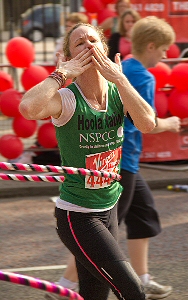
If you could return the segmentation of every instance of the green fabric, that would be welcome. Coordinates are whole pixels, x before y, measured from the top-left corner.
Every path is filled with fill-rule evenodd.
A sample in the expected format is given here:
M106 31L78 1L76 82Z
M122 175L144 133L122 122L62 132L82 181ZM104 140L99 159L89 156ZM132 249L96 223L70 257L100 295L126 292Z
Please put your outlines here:
M74 167L77 168L96 169L98 170L108 168L112 171L114 161L113 157L117 158L114 163L118 163L118 170L121 151L121 147L123 139L121 132L123 125L124 114L123 113L123 106L115 85L109 82L108 85L108 107L107 111L98 111L90 107L86 102L77 87L74 83L68 86L68 87L74 94L76 98L76 109L74 115L68 123L60 127L56 127L56 132L63 167L64 166ZM116 203L118 199L122 189L118 181L113 181L110 185L106 186L109 180L104 178L83 176L81 175L70 175L66 174L66 178L60 189L60 198L71 203L76 204L83 207L97 209L102 209L110 207Z

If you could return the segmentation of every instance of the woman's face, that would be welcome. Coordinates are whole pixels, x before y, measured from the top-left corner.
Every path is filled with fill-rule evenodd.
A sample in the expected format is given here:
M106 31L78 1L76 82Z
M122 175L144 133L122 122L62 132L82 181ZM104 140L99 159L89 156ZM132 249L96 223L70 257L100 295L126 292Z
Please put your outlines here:
M135 18L130 14L126 14L123 20L123 25L126 32L130 32L135 22Z
M97 46L102 52L106 52L104 50L104 48L98 33L92 28L88 26L81 25L72 32L70 36L70 40L69 45L71 56L73 58L83 50L87 48L89 49L93 46Z

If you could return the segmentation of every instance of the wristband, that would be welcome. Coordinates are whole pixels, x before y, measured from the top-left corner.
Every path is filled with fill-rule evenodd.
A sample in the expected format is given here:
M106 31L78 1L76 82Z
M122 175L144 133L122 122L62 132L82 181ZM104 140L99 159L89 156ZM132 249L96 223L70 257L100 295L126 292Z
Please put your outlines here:
M59 84L59 88L60 88L65 84L66 80L67 79L65 74L60 71L58 70L60 69L56 69L55 71L51 73L48 77L51 78L55 79L58 84Z
M60 76L61 76L64 81L64 83L67 79L66 74L64 74L61 70L57 68L55 71L55 73L56 73Z
M159 126L158 125L158 122L157 113L158 112L154 111L155 115L155 127Z

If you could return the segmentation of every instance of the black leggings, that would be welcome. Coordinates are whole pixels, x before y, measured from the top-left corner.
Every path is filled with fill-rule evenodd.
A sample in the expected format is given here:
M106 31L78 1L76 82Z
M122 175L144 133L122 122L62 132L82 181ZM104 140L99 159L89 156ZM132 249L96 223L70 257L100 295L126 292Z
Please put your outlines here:
M80 294L85 300L107 300L110 288L119 299L134 300L142 300L146 298L140 281L138 277L130 265L126 260L119 247L117 241L117 234L118 230L117 221L117 208L116 206L112 209L104 212L92 213L83 213L67 211L57 208L55 210L55 216L57 219L57 233L64 244L72 253L75 257L79 280Z

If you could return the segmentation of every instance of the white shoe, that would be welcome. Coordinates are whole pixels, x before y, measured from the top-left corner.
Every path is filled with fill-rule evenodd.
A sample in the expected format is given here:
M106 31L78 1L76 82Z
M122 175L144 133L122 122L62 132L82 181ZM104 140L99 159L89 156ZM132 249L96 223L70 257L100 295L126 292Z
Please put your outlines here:
M56 200L60 197L58 196L52 196L54 197L50 197L50 201L54 203L56 203Z
M148 283L144 285L144 291L146 295L146 299L162 299L166 297L172 293L172 287L170 286L165 286L161 285L156 282L150 279Z

